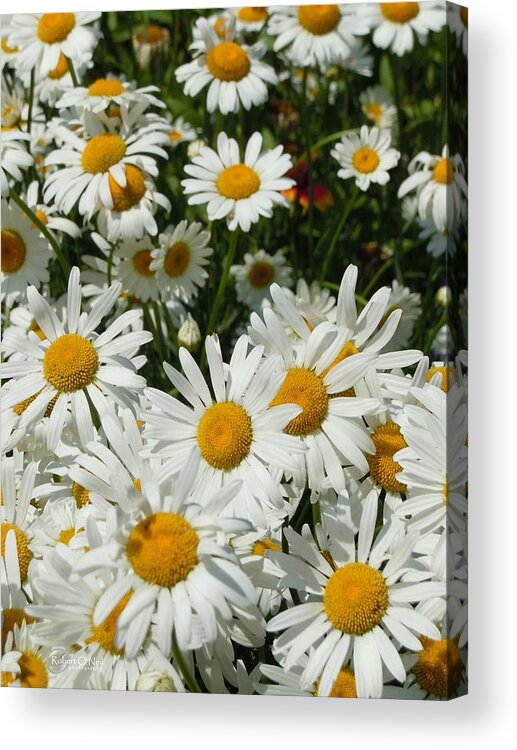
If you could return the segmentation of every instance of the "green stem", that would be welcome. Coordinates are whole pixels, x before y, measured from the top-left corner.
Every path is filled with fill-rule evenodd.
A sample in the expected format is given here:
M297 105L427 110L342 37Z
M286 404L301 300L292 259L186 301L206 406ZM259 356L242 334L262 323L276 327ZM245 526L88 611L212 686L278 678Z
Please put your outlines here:
M431 353L431 347L436 336L439 331L447 322L447 310L445 309L442 314L439 320L430 332L426 345L424 349L424 353Z
M320 282L325 279L335 248L341 232L348 219L357 199L358 193L357 186L354 185L353 191L349 201L346 205L327 250L326 256L322 266L320 277Z
M314 180L312 154L310 135L310 127L307 103L308 75L309 69L305 66L303 76L303 81L301 105L301 110L306 154L308 171L308 209L309 231L308 253L310 262L313 258L314 246L313 228L314 230L314 215L313 194Z
M111 286L112 282L113 257L114 255L115 246L116 245L112 244L109 253L107 263L107 280L108 286Z
M68 69L70 73L74 87L78 87L79 83L75 69L71 60L69 57L65 57L67 63Z
M322 147L347 135L354 133L359 132L358 128L353 129L348 129L337 131L321 139L315 143L312 147L312 151L318 151ZM306 152L303 152L301 157L302 159L306 157Z
M68 279L70 269L61 249L56 241L50 233L47 228L30 208L26 204L12 187L10 190L10 197L20 208L46 238L53 249L60 266L63 272L66 282Z
M174 659L191 693L201 693L202 691L194 676L193 676L177 643L175 632L173 632L172 641L172 650Z
M32 68L30 75L29 97L28 104L27 132L29 133L31 132L32 122L33 104L34 100L35 76L35 68Z
M238 230L231 233L230 246L226 256L222 273L219 284L211 311L207 328L207 334L211 333L214 329L223 299L225 290L230 274L230 269L234 259L238 238Z
M162 362L167 360L166 353L166 346L165 341L163 336L163 332L161 322L161 317L158 303L155 299L153 302L153 308L155 316L155 322L157 333L158 338L157 342L158 348Z

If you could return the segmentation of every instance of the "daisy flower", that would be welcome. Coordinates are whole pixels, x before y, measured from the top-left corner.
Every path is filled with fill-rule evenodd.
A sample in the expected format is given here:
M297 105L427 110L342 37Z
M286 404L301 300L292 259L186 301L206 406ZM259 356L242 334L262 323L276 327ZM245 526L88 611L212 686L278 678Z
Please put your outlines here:
M2 200L1 209L1 295L9 308L15 300L26 296L28 284L39 285L49 281L48 265L51 257L51 251L48 243L39 230L16 204Z
M144 238L140 240L126 241L118 245L115 251L117 255L121 260L117 268L117 278L121 281L124 291L144 303L151 299L155 300L159 298L159 291L156 279L156 272L150 268L153 261L152 253L154 248L150 238Z
M254 603L256 596L255 590L227 543L229 532L245 528L246 523L223 517L223 510L239 490L239 482L233 482L215 493L192 492L197 470L196 461L188 460L176 484L169 483L170 495L161 496L155 484L144 482L137 499L133 486L119 485L118 506L108 513L108 527L113 530L106 543L88 552L75 567L75 573L82 575L95 571L113 571L118 579L108 586L96 605L93 617L93 626L99 626L125 596L126 602L124 609L116 613L115 648L123 648L127 658L134 658L143 644L152 619L156 622L156 636L159 649L164 656L170 656L174 640L182 651L195 648L216 639L216 611L228 620L231 616L230 603L243 607Z
M165 363L164 368L173 385L186 400L188 405L154 388L147 389L146 394L153 408L141 415L145 422L144 436L159 442L149 450L150 455L158 455L164 459L164 466L156 476L156 481L162 482L178 472L192 452L198 457L199 465L198 485L214 491L237 479L242 481L242 487L233 505L236 517L252 517L258 524L265 524L265 509L276 507L283 511L284 501L279 478L272 469L296 470L299 455L305 450L298 440L281 432L300 411L299 407L286 401L278 409L269 407L283 380L283 375L274 371L274 362L261 365L263 347L248 349L247 336L241 336L237 341L229 364L224 364L217 336L209 336L205 343L213 395L192 355L182 347L178 353L185 375Z
M46 227L52 236L57 240L61 237L59 233L63 233L71 237L76 238L81 236L81 230L75 222L61 216L57 215L58 211L56 206L39 202L39 183L35 180L28 186L26 197L26 202L29 207Z
M241 104L247 110L266 102L268 95L266 83L274 85L279 81L273 67L261 61L267 50L261 42L251 46L240 44L235 41L234 30L230 28L226 31L223 42L205 18L199 20L197 25L201 33L203 46L193 61L177 68L175 74L178 82L185 83L184 91L187 96L195 96L209 84L206 104L208 112L219 111L223 114L238 112Z
M191 177L181 182L190 205L207 204L208 217L210 221L226 217L229 229L233 231L239 226L243 231L248 232L252 224L257 223L260 216L271 217L274 204L279 204L288 207L288 202L279 191L289 189L295 182L285 176L292 166L291 158L280 145L271 150L261 153L263 139L261 133L255 132L250 138L246 146L243 162L241 161L238 143L223 132L219 134L217 142L217 152L208 147L201 147L199 156L194 158L191 163L185 167L185 172Z
M408 167L409 176L401 185L398 192L398 197L402 198L415 189L418 200L418 212L422 219L432 219L437 230L442 232L455 226L465 214L465 200L468 194L468 189L465 177L465 169L461 156L457 154L450 158L448 146L444 145L441 156L431 154L427 152L421 152L413 158Z
M50 688L55 687L55 677L47 666L51 648L38 645L33 639L33 626L23 622L21 626L15 625L12 631L8 634L5 651L2 658L1 683L3 687L34 688Z
M74 82L70 73L67 61L63 53L60 53L57 65L44 76L37 80L35 87L35 96L39 102L48 104L51 107L55 107L57 102L64 93L74 88ZM93 66L93 62L89 53L76 54L73 63L75 72L78 80L82 79L87 70Z
M260 664L260 672L271 681L267 683L259 682L255 684L256 691L260 694L278 696L291 696L320 697L319 687L320 679L311 686L306 688L301 687L302 676L309 660L309 656L302 654L297 664L287 669L285 667L267 664ZM348 667L344 667L339 672L327 696L333 698L357 698L357 692L354 671ZM276 655L283 660L280 654Z
M30 134L17 130L5 130L2 128L0 135L0 180L1 196L6 197L9 193L9 177L16 182L20 182L23 178L22 171L27 169L34 164L34 157L28 152L24 142L30 141Z
M32 461L19 471L17 465L23 465L23 454L17 452L11 457L4 457L2 463L2 506L0 506L1 534L1 556L6 559L6 550L11 546L10 558L11 564L17 560L20 581L25 582L27 578L29 567L34 556L31 544L31 536L30 527L34 509L29 505L33 496L38 464Z
M58 65L60 53L74 61L77 55L91 54L98 41L99 33L96 26L91 26L102 14L98 11L72 13L46 13L14 15L11 20L8 38L9 46L18 46L17 65L23 70L32 70L37 66L41 75L45 75Z
M213 252L213 248L209 247L210 234L202 229L201 223L197 222L190 224L185 219L175 226L171 224L159 237L159 246L152 250L152 260L149 268L155 275L158 288L163 298L168 298L172 294L186 302L196 296L199 289L205 285L208 274L205 269Z
M255 6L249 6L247 7L234 8L228 9L235 15L237 32L253 32L260 31L264 26L269 17L268 8Z
M173 120L167 112L166 117L167 122L170 123L170 128L168 131L170 146L174 149L181 143L195 141L198 136L198 131L192 126L182 117L178 117Z
M113 409L113 402L129 406L134 400L135 394L145 386L145 379L136 373L136 367L130 359L141 345L149 341L153 335L146 331L122 332L142 316L141 310L131 310L122 315L99 336L95 330L99 323L112 309L120 293L120 283L114 284L96 300L89 313L81 313L81 291L79 270L74 267L69 276L67 303L67 323L63 324L48 303L32 285L27 290L28 304L36 322L47 337L41 341L35 334L27 339L19 336L18 347L21 357L2 364L1 369L2 378L14 378L15 383L2 403L3 411L27 399L32 399L20 418L20 426L30 430L41 420L51 401L53 406L50 418L47 445L50 451L57 446L65 424L67 409L71 410L78 433L83 444L93 439L93 421L87 394L95 411L102 414Z
M152 85L138 88L136 82L127 82L124 77L118 77L109 74L97 79L88 86L78 86L66 92L56 104L57 109L63 109L75 107L76 111L89 110L95 113L99 113L113 107L121 108L124 106L128 109L137 104L141 104L144 111L151 106L164 109L165 104L153 94L159 91L159 87Z
M77 203L79 212L89 218L101 207L114 211L127 211L140 203L148 188L145 177L158 174L155 156L166 158L166 152L159 146L167 139L159 123L151 123L132 132L131 115L123 107L120 132L114 132L114 125L105 119L90 112L84 112L85 136L79 137L73 130L59 125L56 130L63 143L63 147L55 149L46 158L47 166L64 165L45 180L44 190L45 201L55 200L57 207L67 215Z
M64 544L71 550L78 552L84 551L88 544L85 528L92 506L79 508L74 498L69 497L60 502L47 502L32 528L33 538L32 547L37 557L42 558L59 544Z
M398 57L402 56L413 49L415 34L421 44L425 44L430 31L438 32L446 22L446 12L443 2L393 2L377 3L366 6L372 30L374 28L373 39L374 45L382 49L391 49Z
M28 624L33 623L33 618L26 613L25 609L29 601L27 594L22 587L22 582L18 554L16 534L6 534L5 544L2 544L2 555L0 559L1 610L2 614L1 637L1 650L5 651L8 633L13 630L15 625L21 626L24 621Z
M2 22L0 42L0 73L6 65L10 68L15 68L18 54L19 48L15 46L9 46L8 37L12 15L2 14Z
M271 613L277 612L283 600L282 592L277 590L277 582L283 575L280 570L267 555L268 551L281 551L281 528L275 531L268 529L259 529L231 538L231 545L240 560L243 569L259 592L258 606L265 618Z
M419 239L428 240L426 247L427 252L433 257L438 258L446 253L450 256L454 256L456 252L459 241L459 223L450 227L445 225L442 230L438 230L433 219L423 219L418 217L417 221L420 228Z
M308 600L273 617L267 627L270 632L287 631L276 640L274 648L285 656L285 668L289 669L313 646L299 682L302 688L309 688L319 679L318 694L323 697L329 694L342 668L352 663L358 697L381 697L383 688L383 665L392 678L403 682L407 674L395 643L419 651L422 647L414 633L437 639L440 633L432 622L414 609L411 604L436 596L445 596L445 584L424 580L417 583L401 582L418 536L401 534L401 522L389 522L374 541L378 497L372 492L365 501L356 543L346 501L342 498L334 511L326 520L329 545L325 555L317 548L307 528L305 537L289 529L284 532L289 543L290 555L274 551L269 555L285 572L285 584L300 591Z
M372 122L374 126L381 130L387 129L391 129L397 124L397 110L392 98L386 90L381 86L375 86L367 89L361 93L360 98L361 107L364 115Z
M190 313L184 318L178 330L177 339L178 346L184 347L191 352L196 351L201 343L202 339L201 332L199 326Z
M369 27L362 10L352 6L334 5L302 5L298 6L272 6L270 10L271 16L268 23L268 32L275 37L274 48L275 52L287 49L287 55L294 64L303 67L311 67L318 65L324 70L333 63L345 61L349 56L357 37L368 33Z
M148 68L151 63L157 63L161 60L166 60L170 47L170 32L166 27L151 23L139 29L132 39L133 48L139 67L144 70Z
M336 174L343 179L354 177L357 187L366 192L372 182L382 185L386 185L390 178L388 170L395 168L400 158L400 152L391 147L391 132L383 131L374 126L370 131L367 126L362 126L359 136L355 133L343 137L330 154L337 160L341 167Z
M251 308L257 309L261 307L263 301L270 298L269 291L271 284L275 282L282 286L290 286L292 282L292 269L286 265L286 258L280 251L271 256L262 249L253 255L247 252L244 256L244 265L233 265L230 270L234 277L238 300Z
M402 314L397 328L393 336L385 348L385 351L390 351L399 350L407 347L409 341L412 335L415 323L418 319L422 311L421 298L421 294L417 292L412 292L408 287L404 286L395 279L392 282L391 292L388 303L388 307L384 315L385 319L395 310L402 309Z

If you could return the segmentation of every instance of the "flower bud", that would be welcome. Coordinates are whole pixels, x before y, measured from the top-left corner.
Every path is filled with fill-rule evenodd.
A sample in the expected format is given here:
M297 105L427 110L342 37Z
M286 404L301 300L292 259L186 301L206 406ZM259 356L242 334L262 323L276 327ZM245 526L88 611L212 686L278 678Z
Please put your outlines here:
M177 340L179 346L183 346L191 352L196 350L199 346L201 342L201 334L199 326L190 313L188 313L187 318L182 323L178 331Z
M167 674L158 670L151 670L140 675L136 683L136 691L157 692L177 692L172 678Z

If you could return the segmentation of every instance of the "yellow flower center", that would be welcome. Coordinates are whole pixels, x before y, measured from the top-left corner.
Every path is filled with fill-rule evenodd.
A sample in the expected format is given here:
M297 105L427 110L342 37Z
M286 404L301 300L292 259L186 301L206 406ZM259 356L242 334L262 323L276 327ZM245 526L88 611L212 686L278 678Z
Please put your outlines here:
M35 212L36 217L37 217L42 224L46 226L48 223L48 218L46 214L42 209L38 208Z
M142 30L137 34L137 38L140 43L145 42L149 44L155 44L159 43L165 39L167 35L166 33L166 29L156 24L150 24Z
M126 87L117 79L113 79L99 78L90 85L88 91L89 96L96 97L105 97L112 98L121 94L126 91Z
M324 35L329 33L337 27L341 18L340 10L338 5L305 5L298 8L298 19L301 26L309 32L315 35Z
M275 278L275 269L273 265L263 262L257 262L250 268L248 275L248 280L251 286L260 289L271 286Z
M22 267L25 261L26 253L26 245L19 233L14 230L7 229L1 231L1 269L3 273L15 273Z
M448 506L449 496L449 489L448 482L446 481L443 486L442 492L443 498L443 502L444 506Z
M72 486L72 493L78 508L82 508L90 503L89 491L78 483L74 482Z
M443 698L452 696L457 689L461 679L464 667L458 645L458 638L435 640L422 636L421 641L423 648L419 653L418 660L412 670L419 685L426 691L432 695Z
M14 531L16 542L18 560L19 562L20 576L23 581L26 578L31 560L33 556L29 546L29 541L26 535L21 529L14 525L9 523L2 523L0 533L1 545L1 556L5 558L5 548L7 535L10 530Z
M143 249L135 253L133 257L133 265L136 272L141 275L145 277L153 277L156 273L150 269L150 265L153 260L150 250L146 249Z
M88 644L93 643L99 644L104 651L117 656L121 656L124 652L123 648L119 649L115 647L115 642L117 621L130 599L133 592L129 591L119 602L102 623L96 626L92 622L91 635L84 641Z
M239 9L237 16L238 19L246 23L251 23L260 22L266 21L269 16L266 8L262 7L243 7Z
M45 665L41 659L34 653L28 651L22 653L18 663L20 668L19 673L2 673L2 686L6 687L18 680L22 688L46 688L48 684L48 673Z
M303 410L299 415L289 422L284 431L290 435L303 436L312 433L319 429L328 412L329 396L321 379L311 370L304 368L293 368L288 371L285 379L277 394L269 406L274 406L282 404L298 404Z
M143 491L142 490L142 487L140 478L136 478L133 482L133 488L139 492Z
M169 138L171 142L176 143L181 142L182 138L181 134L177 131L171 131L169 134Z
M388 422L378 427L371 437L376 449L375 454L370 454L366 456L369 465L371 476L381 487L390 492L404 492L407 487L396 479L397 474L402 471L402 467L393 458L394 454L407 447L406 441L401 433L399 425L393 422Z
M35 618L32 617L25 613L24 609L18 608L7 608L2 610L2 620L1 639L2 649L4 649L9 632L13 631L15 625L20 626L25 622L28 624L35 622Z
M80 528L79 530L76 530L75 527L71 527L63 530L59 533L58 541L66 545L68 545L72 538L78 533L84 531L84 528Z
M5 128L7 130L11 130L20 127L22 122L22 114L20 110L17 106L13 104L9 104L3 108L2 113L2 128Z
M182 276L185 272L189 265L191 256L190 248L188 244L180 241L173 244L169 249L164 260L164 269L167 274L174 278Z
M213 77L223 81L239 81L248 75L251 66L249 58L247 54L243 48L235 42L227 41L220 44L212 48L207 54L206 63L209 71Z
M75 333L69 333L61 336L50 345L45 354L43 361L43 374L47 381L60 393L71 393L82 389L93 382L99 366L97 353L92 343L85 338Z
M186 579L198 562L197 552L199 540L197 533L187 520L173 513L159 512L144 519L135 526L129 535L126 551L128 559L136 574L145 581L151 584L169 588Z
M7 54L13 54L17 53L20 49L16 46L14 47L10 47L7 42L7 37L3 37L1 40L1 47L3 52Z
M362 635L368 632L381 622L388 605L388 590L382 574L365 563L354 562L337 569L330 578L326 586L323 601L325 611L334 628L346 633L356 635Z
M30 404L34 401L41 391L35 394L20 402L13 407L13 411L19 416L24 413ZM51 416L54 407L57 400L57 395L51 399L45 411L44 416L48 418Z
M126 152L126 145L122 138L115 134L103 133L93 137L86 145L82 153L81 162L84 170L90 174L105 173L122 159Z
M450 385L451 377L454 382L456 379L456 372L454 367L450 366L437 366L429 369L429 370L426 376L426 382L430 382L436 374L440 374L441 378L440 387L446 394L448 392Z
M393 3L381 3L380 5L383 16L388 20L394 23L404 24L407 23L419 14L419 3L415 2L395 2Z
M335 698L357 698L355 677L353 672L350 668L346 667L340 671L336 680L328 697ZM319 690L320 680L317 681L313 695L317 697L319 694Z
M380 104L376 103L371 103L366 106L366 114L369 119L376 123L379 123L382 116L382 108Z
M253 435L251 419L241 405L232 402L214 404L205 411L198 425L197 436L198 445L202 456L213 468L225 471L230 471L239 466L249 453L252 443Z
M341 362L353 355L359 353L359 349L354 345L352 341L347 341L344 345L340 352L337 356L327 368L320 374L320 378L323 380L331 370L337 366Z
M466 29L468 29L468 7L464 6L460 6L460 17Z
M433 176L436 183L443 184L451 184L454 180L454 172L452 164L450 160L446 156L437 163L434 169Z
M260 179L254 170L243 164L237 164L226 168L220 174L217 180L217 187L219 191L224 197L235 200L246 199L259 190L260 186Z
M48 73L48 77L52 80L58 80L64 77L69 71L68 64L65 56L60 51L58 62L55 68Z
M75 14L71 13L47 13L42 15L38 23L37 32L38 37L43 43L52 44L62 42L67 39L70 33L74 28L76 24Z
M113 210L120 212L126 211L138 204L143 197L146 191L146 187L142 171L138 168L132 165L128 164L125 169L126 181L125 187L121 187L110 173L108 179L109 183L109 187L113 202Z
M380 161L376 151L368 147L362 147L354 153L352 160L354 168L360 173L367 174L374 172L378 166Z
M254 543L252 550L252 554L256 556L263 557L268 550L281 551L281 546L279 545L269 538L265 538Z

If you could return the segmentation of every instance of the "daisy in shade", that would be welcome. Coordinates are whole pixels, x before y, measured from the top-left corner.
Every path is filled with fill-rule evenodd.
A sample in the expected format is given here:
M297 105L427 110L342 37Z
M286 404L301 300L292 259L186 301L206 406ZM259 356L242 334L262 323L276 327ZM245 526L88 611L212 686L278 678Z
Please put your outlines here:
M65 92L74 88L74 83L65 56L60 53L57 65L44 76L37 81L35 88L35 96L39 102L48 104L51 107L55 107L56 103ZM91 56L87 53L83 53L82 55L76 54L73 64L78 80L81 80L88 69L92 67L93 63Z
M41 75L45 75L57 66L61 53L73 61L78 54L91 54L98 41L99 33L97 25L90 26L102 15L98 10L89 12L69 13L17 14L12 17L9 29L8 41L10 45L19 47L17 65L23 70L32 70L37 66Z
M151 299L155 300L159 298L159 291L156 279L156 272L150 267L153 262L152 253L155 249L150 237L139 240L125 241L118 245L115 252L121 259L117 269L117 277L121 282L126 293L145 303Z
M33 639L33 626L23 622L20 626L15 625L12 631L8 633L5 650L2 657L1 678L1 687L34 688L50 688L55 687L56 676L48 670L47 665L51 649L37 644Z
M313 685L307 688L301 687L301 680L310 657L303 653L297 663L287 670L281 666L269 664L260 664L260 672L270 681L269 683L259 682L255 684L255 689L259 694L276 696L280 695L314 697L320 697L319 687L320 680L316 681ZM337 698L357 698L357 693L354 673L350 667L345 667L340 670L330 691L326 697ZM281 654L276 655L282 660Z
M80 237L82 232L78 225L69 219L58 215L58 211L55 205L49 205L39 202L39 183L35 180L29 186L26 196L26 202L29 207L46 227L50 233L55 239L60 240L61 232L73 238Z
M438 32L446 22L446 12L443 2L395 2L377 3L366 6L365 10L372 29L374 29L373 38L374 45L382 49L390 49L400 57L413 49L415 34L421 44L425 44L430 31Z
M109 510L107 526L113 531L104 544L88 552L74 568L80 576L95 571L112 571L118 579L108 586L96 605L93 617L93 626L99 626L123 598L127 599L124 610L116 613L115 648L123 648L127 658L134 658L143 644L152 619L156 624L157 645L164 656L170 656L175 640L182 652L216 640L216 611L228 621L231 617L230 603L243 608L255 602L256 592L227 542L229 533L246 529L246 522L224 518L224 509L239 491L239 482L232 482L214 494L200 491L192 493L198 466L192 453L176 483L167 484L171 495L161 496L155 484L144 482L138 495L132 486L119 485L117 497L118 506Z
M84 135L80 137L71 129L61 125L56 128L56 133L62 140L63 146L52 151L46 158L46 164L50 166L63 165L60 169L52 172L45 182L44 191L45 202L54 199L59 209L67 215L77 203L80 214L90 218L101 207L114 211L126 211L138 204L145 195L147 188L146 175L156 176L158 172L155 156L166 158L166 152L159 146L167 140L160 122L152 122L136 130L132 126L131 116L124 107L121 111L121 123L119 132L115 132L115 126L109 119L97 116L90 112L84 112Z
M88 110L97 113L104 111L113 106L120 108L124 106L129 109L134 105L138 103L145 105L145 109L151 106L164 109L164 103L153 94L160 89L154 85L138 88L136 82L127 82L124 77L117 77L109 74L105 77L98 78L87 87L81 86L76 87L65 93L57 103L57 109L75 107L77 111Z
M120 283L114 284L96 300L89 313L81 313L81 291L79 270L74 267L70 274L68 288L66 325L61 322L54 311L33 285L27 289L28 304L35 320L47 337L43 341L35 334L27 338L20 336L18 342L19 358L3 363L0 371L3 378L13 378L16 382L2 400L2 410L7 409L27 399L32 399L20 418L20 426L30 430L42 419L49 405L53 400L53 408L50 416L47 446L51 451L57 446L66 421L67 410L71 410L82 444L94 438L91 409L87 394L95 411L101 414L113 409L113 403L129 406L134 402L135 396L145 385L144 377L138 375L131 359L141 345L149 341L153 335L146 331L122 332L142 316L141 310L130 310L117 318L100 336L94 330L114 306L121 290Z
M213 395L192 355L186 349L180 348L179 355L184 374L164 363L167 376L189 405L153 388L147 389L146 393L152 409L143 413L145 424L144 437L159 441L148 453L164 458L164 466L156 475L156 481L163 482L178 473L193 450L199 461L199 474L196 486L214 491L234 480L242 480L242 488L231 506L237 517L250 517L258 524L266 525L265 512L274 507L286 513L280 478L283 470L295 470L304 448L297 439L281 432L301 409L286 400L280 408L269 409L270 405L284 378L283 374L274 371L275 360L261 364L263 347L248 349L247 336L238 339L228 366L223 360L217 336L209 336L205 343Z
M283 575L279 568L267 556L268 550L281 551L281 525L277 530L265 529L258 529L232 538L231 545L239 558L242 566L259 593L258 605L262 614L266 617L271 613L277 613L283 600L282 592L278 591L277 586L278 581Z
M199 289L205 285L208 274L205 269L213 252L213 248L209 247L210 234L202 229L201 223L197 222L190 224L185 219L176 225L170 225L159 237L159 246L152 249L152 260L149 268L156 276L156 282L163 299L169 298L172 294L186 302L196 296Z
M364 16L362 9L353 6L331 5L303 5L301 6L273 6L270 10L271 16L268 23L268 32L275 37L274 48L276 52L286 50L289 59L296 65L307 67L318 65L324 70L333 63L345 61L349 56L357 37L368 33L369 25Z
M5 559L7 547L11 546L10 560L18 562L19 578L22 582L26 582L30 564L34 557L31 545L31 537L30 526L34 513L34 509L30 504L33 494L38 464L32 461L23 468L23 454L16 452L13 457L4 457L2 464L2 504L0 508L1 532L1 554Z
M13 631L15 625L21 626L24 622L30 625L34 620L26 611L26 607L29 602L27 594L22 587L22 582L15 534L6 536L5 544L2 549L2 554L0 561L1 607L2 614L1 635L1 651L5 651L8 634Z
M246 110L264 103L268 97L266 82L275 86L278 80L273 68L262 61L267 49L261 42L251 46L240 44L235 40L235 32L232 24L226 29L223 42L206 19L199 19L197 26L201 34L203 44L194 60L177 68L175 73L177 81L185 84L184 91L187 96L195 96L209 84L206 104L208 112L219 111L223 114L238 112L241 104Z
M59 544L65 545L71 550L81 553L87 548L88 543L85 529L88 517L92 512L92 505L78 508L74 498L69 497L58 503L47 502L32 528L33 538L32 545L35 555L40 559L46 556L50 550L55 548Z
M375 127L369 130L367 126L362 126L360 134L353 133L343 137L330 154L337 160L341 167L336 174L343 179L354 177L357 187L364 191L368 189L371 183L386 185L390 178L389 171L397 165L400 158L400 152L391 147L391 133L387 131L382 131Z
M421 219L432 219L437 230L441 232L456 226L465 213L465 201L468 195L468 189L465 177L465 169L461 156L457 154L450 158L448 146L444 145L441 156L431 154L427 152L421 152L413 158L408 167L409 176L401 185L398 192L398 197L402 198L415 189L418 200L418 211Z
M284 584L301 592L307 600L275 616L268 624L269 632L286 631L275 642L274 649L285 656L284 669L291 669L305 652L309 656L300 680L301 689L308 689L319 679L318 692L320 696L328 696L342 668L352 665L358 697L381 697L383 686L383 666L391 678L404 683L406 672L395 643L418 651L422 647L414 633L437 639L440 633L433 623L410 605L434 596L445 596L445 584L423 580L415 584L401 581L411 558L418 535L404 535L402 522L389 521L374 541L377 507L377 493L371 493L365 501L356 542L346 499L341 498L334 510L324 519L329 540L325 556L318 548L307 529L302 537L290 528L284 532L289 544L290 554L271 552L270 556L285 572Z
M360 101L363 114L380 130L391 129L396 125L397 119L397 110L392 98L386 90L380 86L376 86L366 89L360 96Z
M217 142L217 152L206 146L200 148L200 154L184 169L191 178L181 181L185 194L189 196L188 203L194 205L207 203L207 213L210 221L227 217L228 228L233 231L239 226L243 231L248 232L252 224L257 223L260 216L271 217L274 204L289 206L287 201L279 191L287 190L294 184L293 180L284 176L292 166L291 158L280 145L271 150L261 153L262 143L262 135L256 131L248 141L242 162L240 156L238 143L223 133L219 134Z
M47 241L26 215L16 204L2 200L1 213L1 297L6 303L9 308L15 300L25 297L29 284L39 285L49 281L48 265L51 257L50 247Z
M6 197L9 193L9 177L16 182L20 182L23 176L21 171L28 169L34 162L34 158L27 150L25 142L30 141L30 134L17 130L5 130L2 128L0 135L0 180L1 196Z
M231 267L231 274L234 276L238 300L251 308L259 309L265 299L271 300L269 291L271 284L275 282L282 286L290 286L292 282L292 269L286 265L286 258L280 251L271 256L262 249L253 255L249 253L244 254L244 265L235 265Z
M235 15L236 21L236 30L239 32L253 32L260 31L264 26L269 17L268 9L264 7L249 6L247 7L234 8L228 9Z

